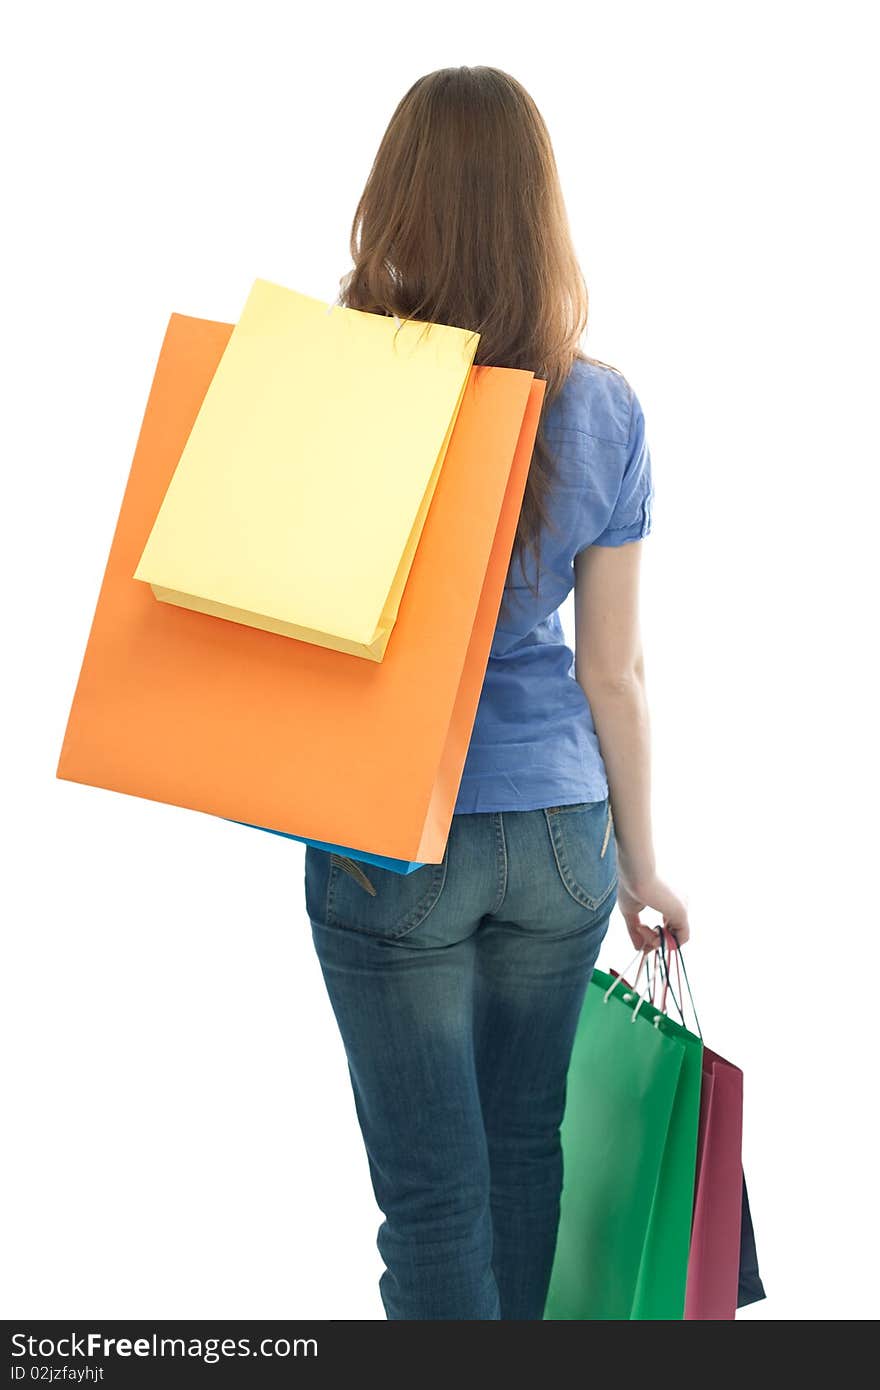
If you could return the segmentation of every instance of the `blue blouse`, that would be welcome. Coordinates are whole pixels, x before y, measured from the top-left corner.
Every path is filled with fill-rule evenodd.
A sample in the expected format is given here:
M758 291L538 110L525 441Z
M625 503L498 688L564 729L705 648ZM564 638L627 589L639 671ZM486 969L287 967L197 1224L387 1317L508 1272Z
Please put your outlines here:
M616 371L577 359L560 394L544 411L544 432L556 462L556 480L549 504L552 526L542 531L540 579L537 598L524 583L518 557L510 569L455 807L455 813L529 809L604 799L609 787L588 700L574 673L574 653L566 643L558 610L574 587L574 556L590 545L619 545L649 535L652 523L653 480L642 407L626 378ZM526 573L534 583L534 559L526 558Z

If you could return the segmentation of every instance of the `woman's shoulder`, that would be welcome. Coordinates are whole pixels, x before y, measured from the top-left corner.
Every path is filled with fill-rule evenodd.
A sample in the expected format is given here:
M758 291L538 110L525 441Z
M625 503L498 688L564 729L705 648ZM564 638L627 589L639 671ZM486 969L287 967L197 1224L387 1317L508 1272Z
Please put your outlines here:
M626 445L629 435L633 396L632 387L619 369L593 359L576 357L561 391L547 409L547 431L577 431L585 435L614 444Z

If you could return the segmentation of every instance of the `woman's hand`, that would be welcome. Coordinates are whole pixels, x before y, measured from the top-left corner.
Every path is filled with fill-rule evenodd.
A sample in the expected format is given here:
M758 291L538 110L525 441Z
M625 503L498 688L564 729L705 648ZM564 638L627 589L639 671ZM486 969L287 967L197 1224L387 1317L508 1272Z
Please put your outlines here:
M640 922L639 913L649 907L661 913L663 918L663 927L671 933L678 945L683 945L690 937L687 907L674 891L655 874L646 881L638 884L638 893L628 881L625 871L621 866L619 873L617 904L624 918L628 932L635 948L639 950L654 950L659 947L660 941L658 930Z

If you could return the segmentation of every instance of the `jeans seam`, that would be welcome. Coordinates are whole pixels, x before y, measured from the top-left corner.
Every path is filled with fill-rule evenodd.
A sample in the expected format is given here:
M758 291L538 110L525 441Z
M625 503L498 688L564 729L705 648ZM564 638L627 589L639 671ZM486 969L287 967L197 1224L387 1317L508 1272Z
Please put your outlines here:
M499 893L497 901L490 910L492 914L497 913L501 907L506 896L508 880L508 861L506 841L503 819L503 811L495 812L496 852L496 864L498 869Z

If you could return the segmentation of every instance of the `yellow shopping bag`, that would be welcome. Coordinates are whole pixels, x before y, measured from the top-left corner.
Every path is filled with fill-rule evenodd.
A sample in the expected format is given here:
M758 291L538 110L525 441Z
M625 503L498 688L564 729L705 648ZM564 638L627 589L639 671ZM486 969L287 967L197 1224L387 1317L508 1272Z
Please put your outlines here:
M209 386L134 573L163 601L376 661L383 658L464 393L480 334L451 326L405 321L327 303L257 278Z

